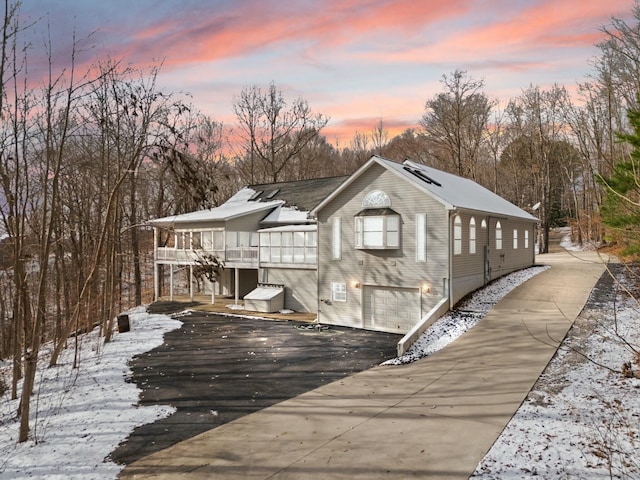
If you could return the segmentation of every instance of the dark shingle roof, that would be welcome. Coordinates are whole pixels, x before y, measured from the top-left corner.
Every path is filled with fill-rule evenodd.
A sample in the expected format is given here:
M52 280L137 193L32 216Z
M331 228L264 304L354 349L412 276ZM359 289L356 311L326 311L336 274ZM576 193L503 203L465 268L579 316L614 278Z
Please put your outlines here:
M342 176L338 177L329 177L304 180L263 184L249 185L248 187L257 192L251 197L251 201L260 202L266 202L280 200L285 202L285 206L294 207L301 211L310 211L315 207L349 177L347 176Z

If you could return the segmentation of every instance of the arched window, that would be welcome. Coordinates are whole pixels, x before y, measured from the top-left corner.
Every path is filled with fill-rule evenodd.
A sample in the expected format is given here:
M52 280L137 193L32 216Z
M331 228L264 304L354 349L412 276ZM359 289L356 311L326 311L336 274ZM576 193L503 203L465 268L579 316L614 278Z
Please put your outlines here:
M501 250L502 248L502 227L500 222L499 220L496 224L495 236L496 244L496 250Z
M469 222L469 254L475 254L476 252L476 223L474 217L471 217L470 221Z
M378 208L391 207L391 201L389 197L385 192L378 190L374 190L366 195L363 200L362 205L363 208Z
M484 218L481 222L481 228L485 229L487 228L487 224L485 219Z
M460 255L462 252L462 224L460 216L456 215L454 219L454 255Z

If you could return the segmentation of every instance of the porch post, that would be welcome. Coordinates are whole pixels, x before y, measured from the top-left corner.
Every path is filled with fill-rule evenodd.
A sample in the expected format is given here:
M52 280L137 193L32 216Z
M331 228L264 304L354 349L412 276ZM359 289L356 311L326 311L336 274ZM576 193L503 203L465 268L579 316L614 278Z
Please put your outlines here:
M170 301L173 301L174 299L174 288L173 275L174 273L173 268L173 264L170 264Z
M157 226L153 230L154 234L154 238L153 242L154 246L154 271L153 269L154 275L154 301L158 301L159 297L159 266L157 262L158 237Z
M215 276L215 272L213 275L213 280L211 283L211 304L214 304L215 302L215 289L216 285Z
M235 305L238 305L239 287L239 268L237 267L235 267L235 293Z
M192 302L194 301L193 282L193 265L189 265L189 285L190 301Z

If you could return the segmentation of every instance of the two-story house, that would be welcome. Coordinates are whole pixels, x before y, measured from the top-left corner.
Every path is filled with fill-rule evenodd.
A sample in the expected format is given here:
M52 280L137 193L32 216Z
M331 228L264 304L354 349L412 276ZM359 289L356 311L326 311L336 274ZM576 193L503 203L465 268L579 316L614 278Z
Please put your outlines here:
M151 221L155 229L156 299L158 295L158 266L165 263L173 268L192 268L199 256L205 253L213 254L225 262L225 268L217 284L218 293L242 297L264 285L280 285L284 291L284 308L317 313L319 323L339 325L404 334L408 344L431 323L466 295L496 278L535 263L535 217L474 182L436 169L409 161L400 163L374 156L351 176L248 186L241 190L220 207ZM158 229L169 228L176 232L172 245L160 245Z

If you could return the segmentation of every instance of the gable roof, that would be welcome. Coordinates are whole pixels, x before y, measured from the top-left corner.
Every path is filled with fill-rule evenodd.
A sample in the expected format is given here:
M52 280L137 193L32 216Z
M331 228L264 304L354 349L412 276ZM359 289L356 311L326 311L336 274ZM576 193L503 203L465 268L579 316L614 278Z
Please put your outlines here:
M309 221L307 213L349 177L333 177L245 186L220 206L212 208L150 220L149 224L161 227L170 227L195 223L226 221L254 213L265 211L265 217L261 222L266 224L305 223Z
M497 215L519 218L534 221L538 220L534 216L473 181L430 167L407 160L401 164L375 155L319 204L310 214L314 216L354 181L374 164L379 165L428 194L441 203L447 210L463 209L479 211Z

